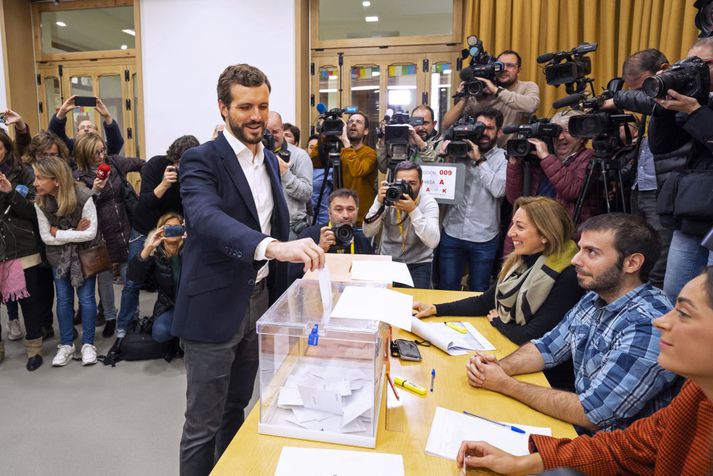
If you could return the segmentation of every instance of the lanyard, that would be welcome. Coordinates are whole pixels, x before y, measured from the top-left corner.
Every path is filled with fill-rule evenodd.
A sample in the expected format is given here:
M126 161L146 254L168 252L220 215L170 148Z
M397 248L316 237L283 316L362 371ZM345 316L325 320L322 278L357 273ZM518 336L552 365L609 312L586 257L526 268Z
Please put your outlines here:
M412 226L411 221L404 232L403 222L401 219L401 214L399 209L396 209L396 214L402 242L401 246L402 250L402 256L405 256L406 250L406 243L409 231ZM415 203L417 207L419 203L420 196L417 196Z

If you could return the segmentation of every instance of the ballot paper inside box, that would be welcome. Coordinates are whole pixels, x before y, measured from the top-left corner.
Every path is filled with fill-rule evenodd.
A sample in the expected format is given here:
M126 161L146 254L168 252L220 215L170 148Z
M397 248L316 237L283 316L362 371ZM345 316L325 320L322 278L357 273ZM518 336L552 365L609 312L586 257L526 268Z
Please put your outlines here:
M318 282L310 280L297 280L268 310L257 322L259 341L260 418L258 433L373 448L375 447L388 343L388 325L374 320L325 318ZM337 302L346 283L331 283L332 302ZM317 329L316 346L314 327L316 323ZM384 283L372 287L385 288Z

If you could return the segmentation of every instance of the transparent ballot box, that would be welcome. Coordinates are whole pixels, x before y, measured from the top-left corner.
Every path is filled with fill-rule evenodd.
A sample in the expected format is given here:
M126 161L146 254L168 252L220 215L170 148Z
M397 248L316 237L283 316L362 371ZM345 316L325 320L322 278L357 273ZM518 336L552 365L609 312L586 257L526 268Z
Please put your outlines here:
M268 310L257 322L259 342L260 419L258 433L375 448L388 342L389 325L373 320L324 318L318 280L297 280ZM336 303L345 287L346 283L331 283L332 302ZM370 287L386 287L382 284Z

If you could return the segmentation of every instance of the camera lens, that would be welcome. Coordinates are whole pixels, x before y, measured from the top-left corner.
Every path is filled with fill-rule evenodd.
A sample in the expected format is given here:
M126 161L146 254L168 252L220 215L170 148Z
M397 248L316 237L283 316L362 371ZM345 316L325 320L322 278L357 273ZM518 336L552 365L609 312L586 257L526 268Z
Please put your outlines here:
M391 202L395 202L400 200L401 198L402 192L400 187L396 186L392 186L387 189L386 196L386 198Z
M343 224L332 227L332 230L335 236L335 240L338 245L344 245L348 244L352 241L354 236L354 232L352 226L348 224Z
M663 98L666 96L666 92L669 88L666 83L665 79L662 74L658 76L652 76L644 80L642 87L643 92L649 97L654 98Z

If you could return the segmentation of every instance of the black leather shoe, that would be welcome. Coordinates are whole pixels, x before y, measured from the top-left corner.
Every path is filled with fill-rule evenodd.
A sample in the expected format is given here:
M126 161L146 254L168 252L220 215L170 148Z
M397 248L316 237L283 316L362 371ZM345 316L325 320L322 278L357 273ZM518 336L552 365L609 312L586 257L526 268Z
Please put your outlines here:
M109 338L113 336L116 328L116 319L106 321L102 334L104 338Z
M43 359L41 355L33 355L35 356L29 358L27 361L26 365L26 369L29 371L33 371L37 369L42 365L43 361Z
M117 338L112 346L109 350L106 355L102 361L106 365L110 365L114 368L115 364L121 360L121 352L120 347L123 340L123 337Z
M55 336L55 332L52 326L45 327L43 326L41 329L43 341Z

